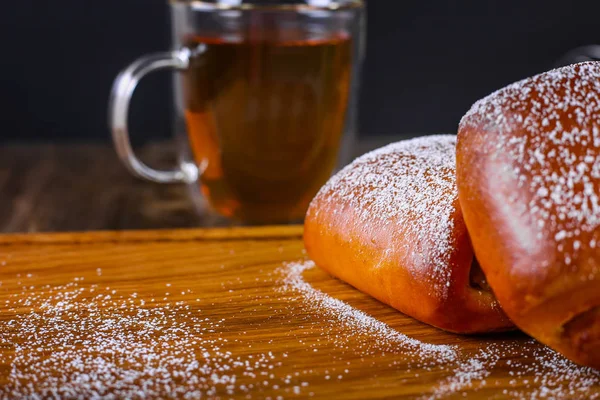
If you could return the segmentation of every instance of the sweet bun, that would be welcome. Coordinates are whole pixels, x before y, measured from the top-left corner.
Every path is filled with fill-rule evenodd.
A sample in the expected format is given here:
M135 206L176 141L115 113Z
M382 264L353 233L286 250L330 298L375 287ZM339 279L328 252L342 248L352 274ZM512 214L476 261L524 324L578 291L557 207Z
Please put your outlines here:
M460 203L476 255L492 289L507 315L524 331L578 363L600 369L600 63L588 62L558 69L518 82L496 92L476 103L460 122L457 150L457 180Z
M305 244L309 255L320 267L349 284L412 317L445 330L462 333L488 332L509 329L513 326L496 302L476 262L458 202L455 174L455 136L442 135L409 140L390 145L359 158L331 179L311 203L305 222Z

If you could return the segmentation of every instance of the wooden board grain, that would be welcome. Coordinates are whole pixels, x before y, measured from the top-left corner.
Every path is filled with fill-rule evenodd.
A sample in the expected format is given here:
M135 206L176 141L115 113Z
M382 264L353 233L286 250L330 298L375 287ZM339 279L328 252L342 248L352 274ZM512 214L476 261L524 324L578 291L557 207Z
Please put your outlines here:
M0 237L0 396L6 398L25 396L73 398L108 396L206 398L340 398L348 399L411 398L513 398L517 397L584 398L600 397L600 374L577 367L519 333L490 336L467 337L446 333L414 321L314 268L302 273L300 282L310 287L304 293L292 284L286 288L284 263L305 260L299 227L238 228L234 229L20 235ZM436 345L450 345L456 359L446 360L436 352ZM435 346L416 350L402 335ZM384 324L368 327L376 320ZM348 307L358 312L348 315Z

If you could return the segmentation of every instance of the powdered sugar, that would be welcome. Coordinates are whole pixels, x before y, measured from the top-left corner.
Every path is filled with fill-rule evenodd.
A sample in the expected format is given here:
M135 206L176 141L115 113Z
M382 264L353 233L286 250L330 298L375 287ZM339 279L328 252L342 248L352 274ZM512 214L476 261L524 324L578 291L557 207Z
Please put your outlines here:
M584 233L595 232L600 226L600 122L600 63L587 62L554 70L513 84L492 94L476 103L461 121L461 128L487 129L490 140L496 147L488 150L500 157L508 159L507 170L503 172L508 179L517 183L518 188L508 197L509 205L517 215L529 215L532 219L529 224L534 230L532 236L536 240L547 236L561 247L566 240L577 237ZM594 247L596 238L591 235L584 235L586 243L579 243L576 248L561 249L565 254L565 263L570 264L581 248Z
M334 298L314 288L304 280L302 275L305 271L316 267L312 261L293 263L288 264L279 271L283 276L282 291L296 291L302 294L305 301L314 309L326 314L337 322L346 326L349 330L357 335L366 335L372 339L372 347L384 347L389 351L409 351L418 356L421 362L433 359L442 362L448 362L456 359L456 352L453 346L426 344L396 331L384 323L352 307L345 302Z
M446 338L455 344L429 344L408 336L340 299L316 288L307 275L318 273L320 282L329 285L345 286L316 269L312 262L296 262L280 266L276 271L256 267L251 281L243 281L237 268L214 283L209 302L200 299L178 279L155 285L151 297L143 283L136 284L136 292L88 282L82 277L74 277L68 284L35 286L36 272L30 278L26 272L1 287L11 294L3 296L0 320L0 366L5 367L0 394L0 398L214 398L268 398L274 399L330 396L333 384L344 393L351 381L356 391L366 383L365 395L386 385L409 387L416 391L436 381L431 398L446 398L484 388L506 387L506 377L497 378L497 372L511 368L510 397L558 398L596 398L600 389L599 372L576 366L549 350L537 347L532 340L487 344L482 336L480 349L473 354L465 350L456 335L446 334ZM184 292L186 301L174 301L157 287L175 293ZM109 277L113 270L104 267L102 277ZM94 267L87 276L90 280L97 276ZM330 391L319 392L319 381ZM418 328L426 338L429 328ZM355 297L356 292L350 289L345 294ZM389 308L389 316L399 315ZM262 305L259 313L252 311Z
M10 372L5 383L0 389L0 398L162 398L166 397L193 399L254 391L256 383L245 383L240 381L256 382L267 377L271 385L281 386L281 395L290 390L290 379L282 377L269 378L273 368L280 366L287 353L255 352L250 348L243 354L235 355L228 349L240 345L238 340L228 340L215 333L221 329L226 320L202 316L201 310L182 303L146 305L135 293L123 294L108 287L81 286L81 279L77 278L69 284L26 291L13 296L8 311L18 312L24 309L41 310L21 313L3 325L0 331L0 346L12 348L14 352L2 352L1 364L10 365Z
M283 285L280 289L285 292L294 292L300 295L302 300L313 312L328 316L335 323L346 325L352 333L351 339L356 341L356 336L363 334L370 335L372 346L391 345L395 346L391 351L416 362L415 366L425 371L435 371L437 366L441 369L443 376L434 387L431 394L423 396L422 399L440 399L479 390L510 386L496 398L568 399L575 398L600 399L600 371L575 365L550 349L544 347L540 348L534 340L528 339L523 341L489 342L482 336L479 349L472 353L457 346L435 345L427 344L406 336L385 324L339 300L334 298L315 288L305 280L303 274L316 267L312 261L303 261L284 265L278 272L282 277ZM510 380L507 385L506 379L495 377L496 371L509 371ZM344 341L343 337L338 339Z
M539 348L534 340L528 340L521 344L512 343L508 341L504 343L482 343L481 348L473 355L460 354L460 360L454 370L453 374L439 382L432 396L427 398L444 398L450 395L456 394L467 389L476 390L506 386L506 381L493 377L496 370L507 370L510 378L508 382L509 389L503 389L502 394L497 398L564 399L580 398L593 399L600 399L600 372L592 369L578 366L574 364L548 348Z
M358 222L364 232L368 232L373 222L382 223L394 223L406 231L404 236L414 238L414 243L406 244L411 246L411 253L423 257L432 268L429 272L432 276L434 289L442 293L446 293L450 270L447 268L453 245L452 231L454 226L453 215L458 202L455 175L455 137L451 135L439 135L419 138L395 143L369 153L357 159L330 180L317 197L338 208L349 206L358 216ZM318 208L314 212L320 212Z
M499 358L497 354L492 354L481 348L476 355L470 357L462 355L460 362L456 365L452 366L453 370L452 374L438 382L433 392L432 398L442 398L448 395L459 393L467 389L473 389L475 384L479 388L486 385L485 378L489 377Z

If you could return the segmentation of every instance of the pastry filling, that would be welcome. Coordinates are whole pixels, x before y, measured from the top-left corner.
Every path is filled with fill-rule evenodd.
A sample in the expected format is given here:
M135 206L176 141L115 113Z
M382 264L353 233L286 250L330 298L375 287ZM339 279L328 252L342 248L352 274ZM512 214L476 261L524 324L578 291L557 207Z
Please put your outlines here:
M563 326L563 337L567 338L581 351L597 351L600 347L600 306L596 306L576 316Z
M488 284L485 276L476 258L473 258L472 265L470 271L470 285L475 289L480 291L484 291L491 292L491 290Z

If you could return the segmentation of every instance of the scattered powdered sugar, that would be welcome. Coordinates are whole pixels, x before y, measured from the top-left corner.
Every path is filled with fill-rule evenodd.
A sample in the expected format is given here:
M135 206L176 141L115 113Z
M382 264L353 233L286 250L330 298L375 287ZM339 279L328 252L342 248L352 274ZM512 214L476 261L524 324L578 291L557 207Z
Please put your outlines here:
M269 314L252 317L250 296L245 299L242 320L236 321L235 315L221 319L202 309L207 304L197 300L191 290L178 288L175 283L164 283L165 290L183 290L189 301L168 302L168 295L156 294L156 299L141 294L116 290L99 284L86 284L83 278L75 278L69 284L37 287L18 277L22 290L13 292L6 298L0 323L0 366L7 366L0 390L0 398L206 398L268 398L309 397L319 394L307 383L308 377L341 384L353 374L376 376L382 357L386 358L384 369L401 366L405 381L413 368L415 380L421 373L440 378L429 398L443 398L483 388L506 387L505 378L501 381L494 378L495 369L510 369L511 381L504 397L559 398L599 398L600 372L576 366L552 351L534 346L534 341L483 344L475 354L466 353L459 345L427 344L406 336L383 322L313 287L303 276L316 266L311 261L284 264L274 273L258 278L258 285L271 285L282 301L271 303ZM282 345L271 347L269 331L279 319L283 330L290 328L285 347L291 353L281 351ZM303 369L296 366L313 354L319 354L322 364L308 362ZM331 342L344 349L336 355L324 354ZM245 337L253 328L262 330L255 342ZM228 284L249 287L237 278ZM261 326L271 317L275 318L266 326ZM338 363L337 367L330 367L327 362ZM293 328L307 330L303 335ZM524 376L535 378L526 382Z
M504 389L498 398L565 399L579 398L600 399L600 371L576 365L550 349L545 347L541 347L532 339L522 341L488 342L483 336L480 348L474 354L455 346L426 344L397 332L393 328L338 299L333 298L306 281L303 275L305 271L315 268L313 261L302 261L283 265L277 272L282 276L282 291L297 293L311 310L331 318L334 323L347 326L354 341L356 335L365 334L370 336L373 344L385 343L397 347L387 350L417 362L413 366L429 372L434 371L437 366L448 375L442 378L435 384L431 394L422 396L422 399L440 399L461 394L465 397L469 391L507 387L506 378L495 378L494 373L497 369L501 372L508 370L510 378L508 385L511 389Z
M453 374L439 382L434 391L433 395L425 398L440 399L460 392L466 389L477 390L502 386L506 387L506 382L492 377L495 370L508 370L510 389L504 389L500 398L561 399L568 399L577 398L596 399L600 398L600 371L576 365L550 349L536 347L537 343L531 339L521 344L509 342L489 343L483 343L477 353L469 356L461 355L460 361L454 369Z
M254 352L250 348L236 356L228 347L244 345L241 341L224 339L218 333L225 323L224 319L217 320L202 316L201 310L179 302L174 304L147 304L134 293L124 295L107 287L80 285L82 277L62 286L46 286L35 291L30 287L22 293L14 294L6 306L5 312L16 313L14 318L3 322L0 328L0 346L14 350L2 353L1 364L10 365L9 375L0 389L0 398L157 398L161 397L194 399L252 392L264 379L269 379L269 385L281 387L281 394L291 390L289 378L271 376L274 368L280 367L287 354L269 352Z
M517 215L531 215L534 237L540 239L547 235L560 246L568 239L580 237L582 233L594 233L600 226L600 108L600 63L586 62L553 70L510 85L477 102L461 121L461 130L467 128L487 130L490 146L489 151L499 157L508 157L509 164L503 173L518 184L519 189L512 192L507 200ZM569 265L581 247L595 248L597 238L592 235L584 235L586 242L574 241L571 249L558 249L565 252L565 264Z
M459 364L454 367L453 374L444 379L439 382L434 389L433 394L430 398L442 398L448 395L459 393L467 389L472 389L477 382L480 387L485 385L485 380L490 374L498 359L498 355L492 355L491 358L489 353L482 349L478 351L476 356L464 358Z
M320 191L318 198L336 207L334 212L345 212L338 207L350 206L358 216L358 223L366 232L373 222L394 223L406 230L406 236L416 239L409 245L416 248L411 254L420 255L434 268L430 272L436 283L435 289L443 293L447 291L450 271L447 267L453 246L452 232L454 225L453 214L456 209L458 199L455 174L456 163L455 154L456 137L452 135L435 135L398 142L366 154L353 162L332 178ZM313 212L320 212L318 208Z
M420 357L420 361L435 359L441 362L449 362L456 359L456 352L453 346L427 344L398 332L384 323L354 308L344 301L336 299L313 287L303 279L303 273L307 270L314 268L315 264L311 261L287 264L280 272L283 276L283 284L281 291L295 291L301 293L307 303L320 312L334 318L335 322L346 326L350 332L371 337L374 343L379 346L384 345L390 350L407 350Z

